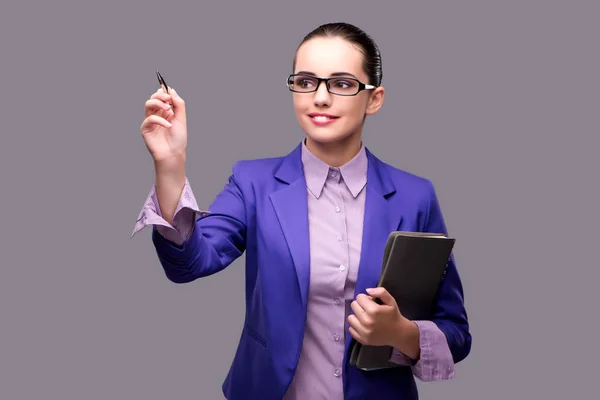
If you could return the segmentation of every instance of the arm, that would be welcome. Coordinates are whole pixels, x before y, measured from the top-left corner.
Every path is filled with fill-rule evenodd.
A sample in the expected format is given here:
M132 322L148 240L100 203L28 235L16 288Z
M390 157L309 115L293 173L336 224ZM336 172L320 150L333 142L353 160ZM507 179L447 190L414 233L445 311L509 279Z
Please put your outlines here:
M449 347L454 364L466 358L470 351L472 338L469 329L469 325L464 303L463 287L458 273L453 254L452 254L449 261L443 278L441 282L431 320L439 329L444 335ZM446 227L443 218L434 188L431 185L429 207L428 214L425 222L424 231L447 233Z
M245 249L246 222L245 203L239 186L236 179L237 163L228 183L209 208L210 215L199 211L187 180L173 217L173 225L168 224L163 218L158 219L160 215L160 207L153 206L156 196L151 193L138 221L134 234L146 225L153 222L152 240L167 277L175 283L183 283L192 281L200 277L211 275L223 269L241 255ZM202 217L195 220L196 212L202 213Z
M141 211L138 216L133 233L131 237L144 228L149 225L154 225L158 233L174 244L181 246L191 235L194 229L196 218L201 216L205 216L209 212L199 209L189 182L186 177L181 197L178 200L172 220L174 222L170 223L163 217L157 194L156 185L153 185Z
M160 203L160 211L165 220L170 224L172 223L175 210L184 187L186 181L185 172L185 167L186 157L184 152L182 155L178 155L159 161L155 161L155 178L156 182L155 186L158 199Z
M462 360L469 354L471 346L471 337L466 312L464 307L462 285L455 264L453 255L451 256L443 279L441 283L431 321L408 321L409 323L398 329L397 340L390 361L403 365L412 365L414 375L421 380L428 381L451 379L454 375L454 364ZM435 191L431 184L426 218L421 231L428 232L447 233Z
M433 321L411 321L412 329L404 330L404 335L408 336L406 341L393 347L393 351L390 361L401 365L408 365L412 366L413 374L422 381L434 381L452 379L454 376L454 364L450 350L444 334ZM399 349L405 347L412 350L405 350L407 354L411 354L410 358ZM402 337L403 333L397 336Z

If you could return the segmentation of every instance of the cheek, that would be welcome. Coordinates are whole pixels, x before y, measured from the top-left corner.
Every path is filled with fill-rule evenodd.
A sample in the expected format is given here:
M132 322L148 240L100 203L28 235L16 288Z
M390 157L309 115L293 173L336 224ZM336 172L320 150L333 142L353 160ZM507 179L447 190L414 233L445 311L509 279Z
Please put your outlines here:
M302 123L303 121L302 116L306 113L305 110L305 109L300 103L294 102L294 113L299 122Z
M295 110L297 111L301 111L306 110L310 103L309 99L307 99L308 96L303 97L295 95L293 97L293 105Z
M366 109L366 103L363 101L359 101L359 99L354 99L358 101L350 102L345 108L346 112L344 113L348 116L350 116L353 121L361 121L365 113Z

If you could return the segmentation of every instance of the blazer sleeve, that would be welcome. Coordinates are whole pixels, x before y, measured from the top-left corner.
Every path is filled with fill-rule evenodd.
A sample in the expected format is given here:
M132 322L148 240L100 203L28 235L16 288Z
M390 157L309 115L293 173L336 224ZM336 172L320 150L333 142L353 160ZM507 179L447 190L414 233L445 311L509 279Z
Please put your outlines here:
M158 257L168 279L176 283L184 283L192 281L198 278L211 275L222 270L243 254L246 244L246 213L247 205L243 196L238 179L240 162L233 166L233 172L223 190L218 194L208 210L211 214L196 219L191 235L181 245L168 240L158 232L157 227L153 226L152 238Z
M472 339L469 330L469 325L464 303L464 295L462 285L455 262L454 254L452 254L449 261L437 295L436 303L434 307L432 320L444 334L448 343L454 362L461 362L470 352ZM428 207L424 224L424 232L430 232L448 234L434 186L430 183Z

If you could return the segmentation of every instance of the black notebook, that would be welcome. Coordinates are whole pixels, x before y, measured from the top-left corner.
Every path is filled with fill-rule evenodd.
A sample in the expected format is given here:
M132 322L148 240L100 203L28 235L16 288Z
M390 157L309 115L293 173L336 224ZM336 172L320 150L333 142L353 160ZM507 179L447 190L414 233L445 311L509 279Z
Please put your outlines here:
M425 320L430 319L438 289L442 280L455 242L455 238L450 238L443 234L416 232L392 232L388 238L384 253L382 269L378 285L385 288L395 299L402 314L410 320ZM362 345L352 338L350 364L364 370L398 367L402 366L389 361L393 350L392 346L376 346ZM380 304L381 300L375 299Z

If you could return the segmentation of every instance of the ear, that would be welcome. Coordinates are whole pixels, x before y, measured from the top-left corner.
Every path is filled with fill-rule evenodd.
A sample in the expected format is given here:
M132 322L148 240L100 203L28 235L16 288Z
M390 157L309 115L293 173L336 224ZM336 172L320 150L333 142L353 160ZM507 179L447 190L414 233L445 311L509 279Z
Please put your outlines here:
M384 99L385 91L384 87L380 86L371 91L365 113L368 115L372 115L376 113L380 109L383 104Z

